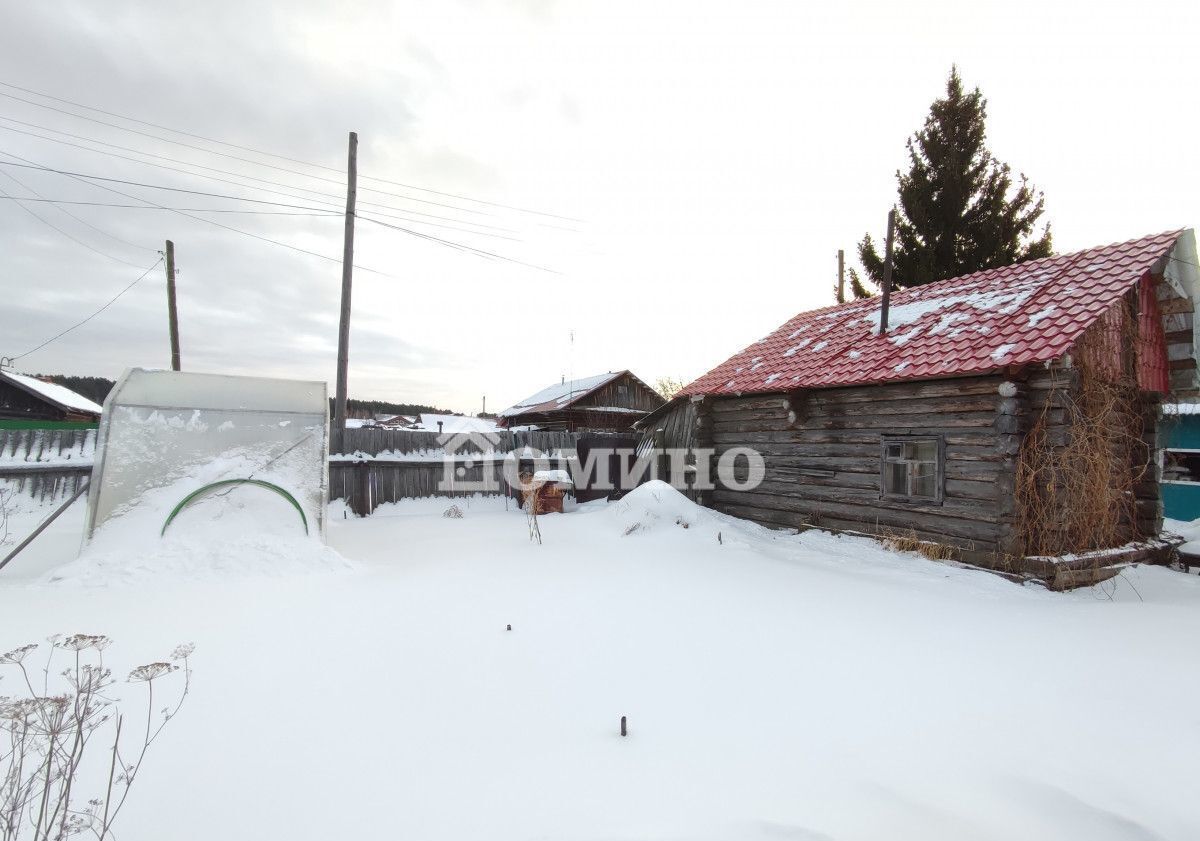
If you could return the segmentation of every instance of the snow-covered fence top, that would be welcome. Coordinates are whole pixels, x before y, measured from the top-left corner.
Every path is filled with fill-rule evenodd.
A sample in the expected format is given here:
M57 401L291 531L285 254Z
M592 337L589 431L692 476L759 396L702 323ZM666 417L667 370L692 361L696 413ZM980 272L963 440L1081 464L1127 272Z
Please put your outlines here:
M41 465L59 465L75 467L90 467L95 453L97 429L91 428L36 429L0 429L0 467L11 468L31 467Z
M344 430L340 452L331 454L333 459L365 456L391 458L398 456L410 456L413 460L434 459L440 460L445 454L466 454L488 452L506 453L527 448L546 453L576 448L577 434L567 432L527 431L514 432L507 430L485 433L440 434L436 432L416 430L391 430L361 428Z

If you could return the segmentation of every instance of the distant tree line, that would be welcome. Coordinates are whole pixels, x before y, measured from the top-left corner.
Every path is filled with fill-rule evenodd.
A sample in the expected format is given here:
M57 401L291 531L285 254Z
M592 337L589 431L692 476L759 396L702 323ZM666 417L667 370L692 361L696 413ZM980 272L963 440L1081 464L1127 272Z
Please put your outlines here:
M349 417L364 418L373 417L377 414L413 415L425 413L450 415L459 413L422 404L405 404L374 400L362 400L347 398L347 413ZM333 415L333 399L330 398L330 414Z
M113 380L98 377L84 376L50 375L36 374L35 376L63 386L101 405L115 384Z

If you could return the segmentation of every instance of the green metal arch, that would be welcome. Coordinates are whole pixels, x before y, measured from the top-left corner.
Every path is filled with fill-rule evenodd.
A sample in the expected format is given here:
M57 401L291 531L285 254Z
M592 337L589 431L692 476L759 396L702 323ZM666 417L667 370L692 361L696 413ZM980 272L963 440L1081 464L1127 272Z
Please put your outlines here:
M200 496L215 488L232 485L250 484L265 488L278 494L288 501L296 510L302 520L306 536L309 532L307 518L300 504L292 494L280 486L263 480L248 478L236 478L217 481L203 486L184 497L173 509L165 521L159 536L164 536L169 525L181 511Z

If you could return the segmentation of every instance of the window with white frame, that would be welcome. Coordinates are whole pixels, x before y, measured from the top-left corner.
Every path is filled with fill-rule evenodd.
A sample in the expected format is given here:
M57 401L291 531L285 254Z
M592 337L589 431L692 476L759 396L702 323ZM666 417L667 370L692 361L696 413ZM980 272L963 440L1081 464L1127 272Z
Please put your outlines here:
M916 501L941 502L943 494L944 453L941 439L937 437L885 437L882 443L881 466L881 490L884 497Z

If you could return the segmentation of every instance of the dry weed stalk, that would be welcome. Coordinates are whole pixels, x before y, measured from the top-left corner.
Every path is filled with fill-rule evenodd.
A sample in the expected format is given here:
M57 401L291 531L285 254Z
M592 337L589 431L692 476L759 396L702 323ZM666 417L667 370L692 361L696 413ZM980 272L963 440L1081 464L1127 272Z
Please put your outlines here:
M0 841L56 841L88 831L100 841L112 838L112 828L141 769L149 747L181 707L190 687L190 644L177 647L168 662L157 662L135 668L127 682L146 684L145 726L136 738L122 740L124 716L110 692L115 683L102 655L112 640L102 635L51 636L49 654L43 664L41 686L36 688L25 661L39 647L35 644L25 645L0 656L0 665L19 672L24 697L0 697L0 740ZM175 702L155 714L155 682L180 669L182 662L183 685ZM113 739L101 764L94 760L83 770L88 746L105 728L113 730ZM50 676L56 656L64 652L72 662L59 674L64 685L52 690ZM93 777L104 780L101 794L95 794L83 803L80 789Z
M544 482L535 479L533 473L526 473L521 476L521 491L523 495L523 502L526 513L530 540L541 546L542 541L538 519L538 492Z
M1144 438L1144 417L1136 367L1136 321L1130 302L1124 300L1087 330L1073 350L1070 367L1060 372L1062 380L1047 392L1045 401L1021 445L1016 470L1016 527L1025 555L1054 556L1116 547L1139 538L1136 487L1152 471L1151 456Z

